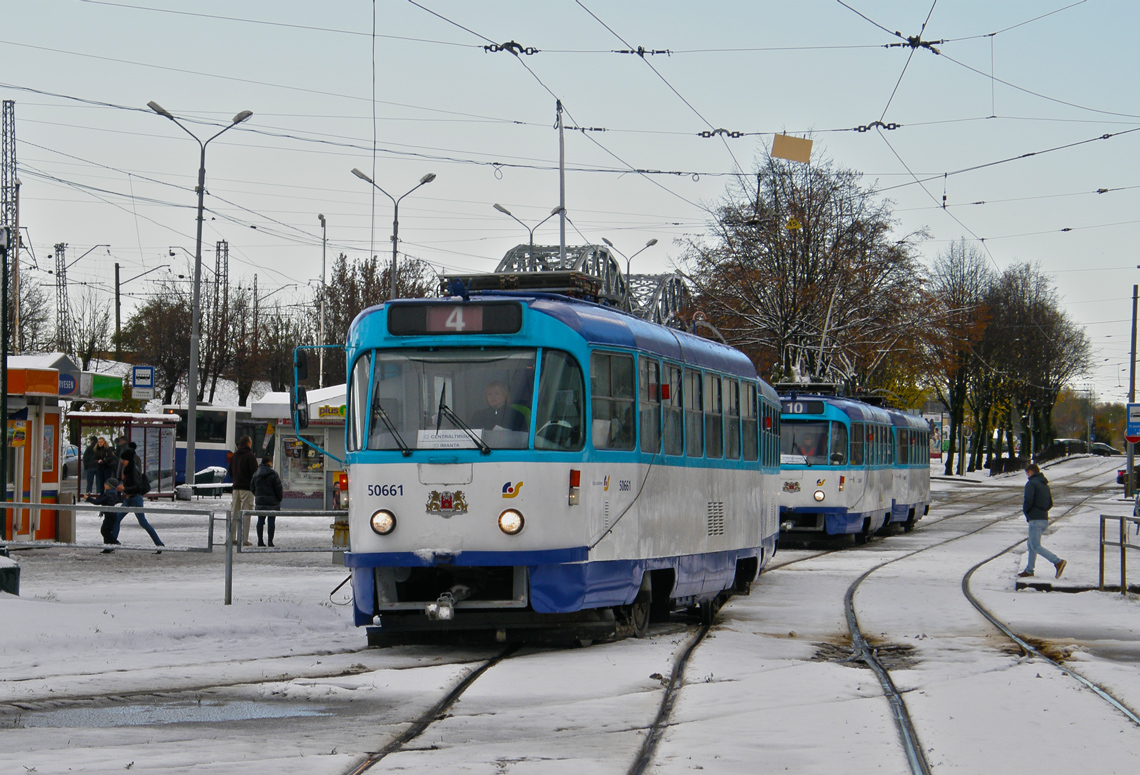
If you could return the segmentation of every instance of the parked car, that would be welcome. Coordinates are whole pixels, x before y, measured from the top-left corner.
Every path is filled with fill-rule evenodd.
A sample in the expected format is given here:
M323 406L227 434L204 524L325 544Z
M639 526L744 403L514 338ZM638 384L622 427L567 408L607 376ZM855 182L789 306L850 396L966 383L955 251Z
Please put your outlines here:
M1090 445L1089 450L1091 454L1102 456L1110 456L1124 454L1120 451L1108 444L1100 442L1095 442Z
M74 445L66 445L61 452L61 479L66 479L73 475L78 475L80 470L80 451L78 446Z
M1133 469L1133 489L1135 490L1140 489L1140 465L1135 465ZM1116 483L1124 486L1126 469L1119 469L1117 473Z

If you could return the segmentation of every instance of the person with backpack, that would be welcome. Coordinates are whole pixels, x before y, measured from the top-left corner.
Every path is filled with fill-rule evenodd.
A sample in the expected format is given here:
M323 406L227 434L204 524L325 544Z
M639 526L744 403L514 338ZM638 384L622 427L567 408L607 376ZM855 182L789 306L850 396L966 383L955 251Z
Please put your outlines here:
M272 468L272 456L266 455L251 480L251 487L255 500L255 510L260 511L275 511L280 510L283 497L283 484L279 474ZM263 529L268 518L268 547L274 547L275 520L276 516L272 515L259 514L256 526L257 538L257 546L262 547L266 546Z
M1047 480L1036 464L1032 463L1024 469L1028 479L1024 489L1023 512L1028 522L1028 557L1026 569L1018 574L1018 578L1034 577L1036 556L1040 554L1055 566L1055 578L1060 578L1068 563L1042 546L1041 539L1045 529L1048 525L1048 512L1054 506Z
M143 497L150 489L150 483L134 450L127 447L120 454L122 476L116 490L124 497L124 505L136 508L134 512L139 524L150 536L156 546L160 547L156 553L161 555L163 543L141 509L143 505ZM119 528L128 511L119 512L112 538L117 543Z

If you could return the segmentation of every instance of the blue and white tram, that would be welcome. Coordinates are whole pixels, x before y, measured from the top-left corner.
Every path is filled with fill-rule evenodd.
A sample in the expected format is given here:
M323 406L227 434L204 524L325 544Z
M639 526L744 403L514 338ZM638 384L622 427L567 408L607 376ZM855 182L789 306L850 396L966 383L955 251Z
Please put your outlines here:
M913 530L917 521L929 512L930 486L929 423L920 417L895 410L886 409L892 420L894 451L894 470L893 474L891 523L901 523L905 532Z
M902 522L905 530L913 529L916 520L929 509L929 463L927 442L928 426L925 421L897 411L880 408L850 398L822 395L793 395L782 400L780 521L783 534L793 536L854 534L861 541L893 522Z
M594 304L551 295L517 292L474 295L468 300L402 300L365 310L352 324L346 346L349 371L347 437L351 572L356 625L372 625L370 641L393 631L487 629L504 638L511 630L567 624L578 633L644 632L651 614L665 615L675 607L695 607L708 617L731 592L745 592L777 549L778 399L773 389L758 378L750 359L734 349Z

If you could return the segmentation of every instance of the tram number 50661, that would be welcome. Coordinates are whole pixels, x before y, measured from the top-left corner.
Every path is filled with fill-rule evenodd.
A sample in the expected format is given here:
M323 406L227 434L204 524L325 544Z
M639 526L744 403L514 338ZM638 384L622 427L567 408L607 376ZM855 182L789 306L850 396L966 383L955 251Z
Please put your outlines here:
M367 486L367 494L370 496L391 497L403 495L403 489L402 485L395 484L375 485L371 484Z

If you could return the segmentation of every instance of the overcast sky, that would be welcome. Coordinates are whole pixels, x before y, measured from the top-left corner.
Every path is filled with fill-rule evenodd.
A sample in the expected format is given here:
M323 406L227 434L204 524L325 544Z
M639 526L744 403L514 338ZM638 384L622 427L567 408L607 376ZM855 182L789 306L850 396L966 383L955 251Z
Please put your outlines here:
M1140 281L1138 242L1140 112L1134 39L1140 6L1120 1L826 0L712 2L361 0L321 3L277 0L213 1L2 0L0 98L14 100L23 225L31 241L26 277L52 284L53 244L66 242L69 262L98 246L68 270L73 300L87 286L110 302L116 261L125 280L163 263L185 275L194 245L198 144L146 105L153 99L206 139L244 109L255 115L208 146L204 263L212 269L216 241L229 241L231 281L258 282L260 294L299 302L305 284L320 281L321 213L327 218L328 256L390 256L392 202L349 171L357 166L397 198L431 171L438 179L407 197L400 206L400 249L443 270L488 271L528 232L491 206L498 202L532 226L559 204L556 97L565 107L566 136L568 244L613 242L626 256L659 239L634 260L634 273L669 269L682 252L676 241L706 233L709 212L737 174L750 174L775 132L812 134L814 156L860 172L894 201L900 234L927 229L921 249L927 262L962 236L982 246L996 271L1029 260L1053 277L1065 309L1086 330L1095 348L1093 384L1104 401L1126 398L1131 286ZM137 303L161 269L122 287ZM536 231L536 243L557 244L557 217ZM511 42L522 54L484 49Z

